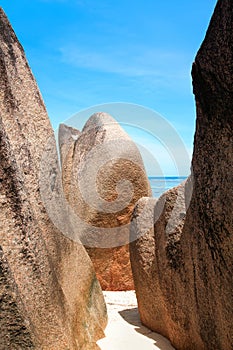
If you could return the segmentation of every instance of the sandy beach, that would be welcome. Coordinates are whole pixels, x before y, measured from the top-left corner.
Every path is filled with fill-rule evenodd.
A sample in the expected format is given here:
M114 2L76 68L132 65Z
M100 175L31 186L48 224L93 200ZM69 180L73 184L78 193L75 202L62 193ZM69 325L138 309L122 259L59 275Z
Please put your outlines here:
M118 292L105 291L104 294L107 305L109 322L108 320L108 325L105 331L106 337L98 341L97 343L101 350L170 350L174 350L169 341L160 335L153 332L141 324L138 312L136 296L134 291Z

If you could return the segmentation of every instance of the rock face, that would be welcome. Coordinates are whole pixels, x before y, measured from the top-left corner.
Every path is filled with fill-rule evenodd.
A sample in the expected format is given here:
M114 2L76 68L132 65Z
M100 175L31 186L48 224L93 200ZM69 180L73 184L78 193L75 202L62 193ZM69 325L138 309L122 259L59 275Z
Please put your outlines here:
M40 94L25 57L24 52L15 35L2 9L0 8L0 133L0 289L0 349L36 349L40 350L71 349L84 350L97 348L95 343L103 334L103 330L106 324L106 311L102 293L90 260L83 246L68 239L55 227L48 216L40 196L39 179L41 157L45 146L49 138L55 142L52 129ZM56 149L54 145L54 163L57 167ZM59 179L58 168L53 167ZM55 187L58 180L54 179Z
M158 199L144 198L138 201L134 211L131 227L131 238L133 241L130 245L130 255L140 316L143 324L170 339L176 349L202 349L197 342L193 347L190 345L188 328L184 324L182 328L181 320L188 323L188 318L183 320L183 307L182 303L187 296L183 282L185 279L182 268L184 264L184 259L181 247L182 236L185 219L185 183L179 186L168 191Z
M72 208L83 221L83 230L82 241L85 245L93 263L99 280L104 290L129 290L134 288L128 249L130 220L133 208L139 198L150 195L151 191L140 154L136 146L115 120L106 113L95 113L87 122L78 138L67 145L61 142L62 168L63 185L66 198ZM60 139L64 138L64 125L59 131Z
M137 240L130 245L132 267L141 318L145 325L169 338L176 349L186 350L203 349L225 350L233 348L232 324L233 320L232 270L233 252L233 128L233 2L229 0L219 0L204 41L193 64L192 76L197 109L197 117L193 159L193 190L190 204L185 217L180 200L184 202L184 191L177 188L170 190L154 204L149 204L145 199L140 201L135 210L132 228L132 235ZM138 213L147 205L147 211L158 217L154 218L155 225L149 225L146 233L142 237L144 225L143 218L138 219Z

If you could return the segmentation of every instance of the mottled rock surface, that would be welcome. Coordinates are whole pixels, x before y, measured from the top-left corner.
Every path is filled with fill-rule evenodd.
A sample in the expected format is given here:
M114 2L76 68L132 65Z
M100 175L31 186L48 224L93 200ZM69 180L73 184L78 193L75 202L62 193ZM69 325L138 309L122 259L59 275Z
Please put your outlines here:
M97 113L89 118L77 140L73 140L68 147L65 143L61 148L61 154L66 153L66 157L62 156L62 176L65 195L67 200L75 212L83 222L83 232L82 239L93 262L99 280L104 290L129 290L134 288L129 255L129 225L133 207L139 198L150 195L151 191L140 154L135 144L112 117L105 113ZM61 136L65 126L58 132Z
M145 235L141 237L143 221L138 222L138 213L146 203L141 200L134 213L132 233L137 240L130 246L133 273L141 318L145 325L169 338L176 349L187 350L229 350L233 348L233 295L232 290L233 280L233 162L233 0L219 0L204 41L195 59L192 72L197 111L196 131L192 164L193 170L193 190L190 204L185 217L177 204L178 188L170 190L155 203L153 215L160 211L159 218L153 227L148 229ZM174 226L172 216L176 220L181 213L180 219Z
M103 330L106 324L106 311L102 293L89 257L81 244L75 243L64 236L52 223L41 200L39 184L40 163L44 148L49 138L55 141L50 123L39 91L26 60L24 52L15 35L2 9L0 8L0 157L0 302L0 350L15 349L61 350L74 349L81 350L96 349L96 341L103 336ZM54 180L55 187L59 177L55 146L54 142L55 166L54 171L58 176Z
M65 159L70 149L71 152L72 148L71 145L73 145L75 140L77 140L81 133L80 131L74 128L68 126L64 124L60 124L59 129L59 133L58 137L59 141L59 149L61 152L60 156L61 158L61 163L64 157L64 159Z
M187 298L182 281L184 278L182 269L184 262L181 247L182 234L185 220L185 182L177 187L168 191L158 199L144 198L138 201L133 214L133 218L131 226L131 237L133 241L130 245L131 261L140 316L143 324L161 334L169 338L173 344L178 349L195 349L190 347L188 342L189 334L186 328L183 329L179 319L182 319L183 313L181 306L184 298ZM196 344L196 349L200 348Z

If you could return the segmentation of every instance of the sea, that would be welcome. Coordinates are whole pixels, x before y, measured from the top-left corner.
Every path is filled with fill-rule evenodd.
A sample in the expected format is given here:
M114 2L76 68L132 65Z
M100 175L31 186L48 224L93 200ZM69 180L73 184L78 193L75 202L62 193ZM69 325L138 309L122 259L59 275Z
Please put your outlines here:
M157 198L161 196L165 191L178 185L188 178L184 176L181 177L175 176L174 177L170 176L166 177L162 177L150 176L149 179L150 184L152 189L153 197Z

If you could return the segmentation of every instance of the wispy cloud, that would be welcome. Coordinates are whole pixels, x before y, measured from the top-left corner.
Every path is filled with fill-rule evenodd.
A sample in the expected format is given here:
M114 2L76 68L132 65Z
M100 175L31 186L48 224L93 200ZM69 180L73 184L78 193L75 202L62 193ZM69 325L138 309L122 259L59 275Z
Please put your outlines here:
M185 73L185 69L180 69L181 62L185 60L185 56L178 52L169 52L158 50L154 50L144 47L122 48L111 47L93 51L83 48L78 48L72 44L68 46L65 46L60 49L61 56L61 60L65 63L81 68L107 73L118 74L131 77L149 76L154 77L169 76L174 78L177 77L181 78Z

